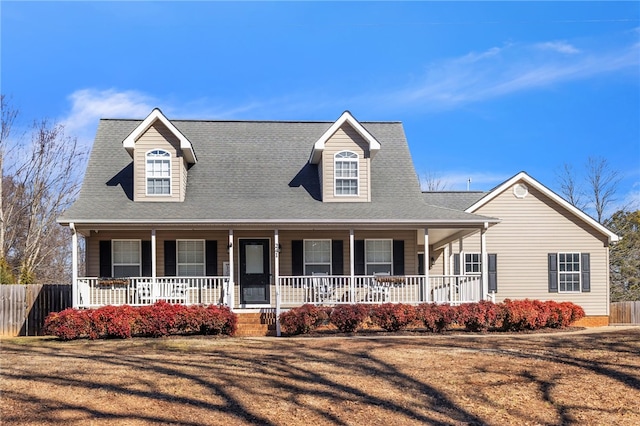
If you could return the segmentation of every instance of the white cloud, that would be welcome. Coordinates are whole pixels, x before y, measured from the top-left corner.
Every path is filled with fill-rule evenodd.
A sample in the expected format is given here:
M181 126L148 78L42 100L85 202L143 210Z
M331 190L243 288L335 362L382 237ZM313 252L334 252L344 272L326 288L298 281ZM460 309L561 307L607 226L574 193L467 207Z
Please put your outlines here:
M637 68L639 64L639 47L637 43L616 50L604 51L579 50L569 43L556 41L529 45L519 44L509 44L502 47L493 47L479 53L472 52L462 56L429 64L427 71L420 82L409 87L382 95L385 104L400 107L423 108L433 110L449 109L474 102L478 102L542 87L546 87L568 81L583 79L602 74L621 70Z
M537 48L541 50L547 50L565 54L576 54L581 51L569 43L562 41L555 41L553 42L548 42L540 43L533 45Z
M104 118L137 118L141 119L147 116L154 107L152 98L139 92L133 91L117 91L113 89L106 90L82 89L74 92L68 98L71 103L70 113L59 121L65 125L65 134L76 136L81 141L93 138L99 119Z

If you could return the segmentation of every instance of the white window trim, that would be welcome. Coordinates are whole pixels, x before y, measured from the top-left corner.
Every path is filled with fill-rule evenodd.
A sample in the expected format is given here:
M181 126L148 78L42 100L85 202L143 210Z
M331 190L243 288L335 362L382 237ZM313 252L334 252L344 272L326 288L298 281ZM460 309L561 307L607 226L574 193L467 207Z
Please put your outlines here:
M377 238L372 239L365 239L364 255L365 269L365 274L368 274L368 265L385 265L389 264L390 266L389 271L392 276L394 274L393 267L394 254L393 253L393 239ZM367 255L367 243L371 241L390 241L390 256L391 254L390 262L368 262Z
M169 197L173 195L172 186L172 169L173 165L172 156L170 152L164 149L159 148L155 148L150 150L145 153L145 192L147 196L152 197ZM149 158L149 154L157 151L162 152L168 154L168 159L166 159L169 164L169 178L168 176L169 184L169 194L150 194L149 191L149 184L148 186L149 179L153 179L155 177L150 177L147 168ZM164 156L159 158L165 160Z
M343 150L334 154L334 196L339 197L358 197L360 194L360 156L355 152L348 150ZM356 164L356 177L354 178L337 177L337 170L336 163L340 161L341 162L352 162ZM337 182L339 179L346 180L356 180L356 194L338 194L337 189ZM355 158L338 158L337 156L343 153L347 153L355 155Z
M303 273L306 275L312 275L307 273L307 264L314 265L326 265L323 263L308 263L307 261L306 246L306 242L311 241L329 241L329 262L327 263L329 266L329 275L331 275L333 271L332 270L332 246L331 239L303 239Z
M577 294L582 293L582 252L572 252L569 251L565 252L556 252L557 272L557 281L558 293L569 294ZM578 255L578 260L579 270L569 272L560 270L560 254L569 255ZM561 274L578 274L578 283L579 287L578 290L561 290L561 282L560 278Z
M462 261L463 275L478 275L482 273L482 254L479 252L463 252L461 257ZM478 262L474 262L472 261L469 263L473 265L477 263L479 266L479 271L477 272L472 272L474 271L467 272L467 270L466 265L467 267L466 255L474 256L474 255L478 256Z
M111 246L111 259L112 257L111 266L111 271L112 277L116 277L115 270L116 266L138 266L138 274L135 276L140 277L142 274L142 249L141 244L142 240L138 239L113 239ZM138 242L138 260L137 264L133 263L120 263L116 264L115 259L115 242Z
M201 242L203 250L203 260L202 265L203 269L203 276L206 276L206 261L207 257L206 252L206 241L203 239L176 239L176 275L179 276L180 265L188 265L186 266L195 265L200 265L200 263L183 263L179 262L179 256L180 252L179 248L180 242Z

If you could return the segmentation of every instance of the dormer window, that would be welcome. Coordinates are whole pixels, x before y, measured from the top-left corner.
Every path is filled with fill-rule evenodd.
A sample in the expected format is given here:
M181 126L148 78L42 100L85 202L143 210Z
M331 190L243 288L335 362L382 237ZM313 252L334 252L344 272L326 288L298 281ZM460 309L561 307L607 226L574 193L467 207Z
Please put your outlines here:
M157 149L150 151L146 154L146 179L147 195L171 195L171 156L169 152Z
M335 154L334 159L335 181L335 195L342 196L358 196L358 156L356 153L349 151L342 151Z

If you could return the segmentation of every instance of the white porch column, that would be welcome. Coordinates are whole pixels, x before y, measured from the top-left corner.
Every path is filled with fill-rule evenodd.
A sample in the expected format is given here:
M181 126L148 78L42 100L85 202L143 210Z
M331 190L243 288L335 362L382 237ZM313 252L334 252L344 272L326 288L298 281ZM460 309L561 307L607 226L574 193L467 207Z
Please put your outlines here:
M424 284L423 289L424 293L423 298L425 302L432 301L431 294L431 287L429 277L429 270L431 266L431 258L429 240L429 232L428 228L424 228L424 251L425 255L424 260L425 265L424 270Z
M450 243L446 245L445 246L443 252L443 260L444 268L443 275L450 275L451 267L452 248L452 244Z
M274 274L276 297L276 331L277 337L281 337L281 328L279 318L281 307L280 280L279 282L280 266L279 264L280 260L279 255L280 251L279 236L279 232L277 228L274 232L274 256L275 260L274 265Z
M486 231L488 228L488 224L486 221L480 233L481 258L481 269L482 291L481 300L489 300L488 287L488 257L486 247Z
M235 305L234 302L235 291L234 276L234 258L233 241L234 243L233 231L231 228L229 231L228 244L229 264L229 268L228 289L227 288L228 295L228 299L229 307L232 311Z
M77 232L74 223L70 223L69 225L72 235L72 307L77 308L79 304L78 279L78 245Z
M157 276L157 263L156 246L157 248L156 241L156 230L152 228L151 233L151 265L152 269L151 274L154 284Z
M355 261L354 257L355 253L355 245L354 230L350 228L349 235L349 240L350 276L349 299L350 302L353 303L355 296Z

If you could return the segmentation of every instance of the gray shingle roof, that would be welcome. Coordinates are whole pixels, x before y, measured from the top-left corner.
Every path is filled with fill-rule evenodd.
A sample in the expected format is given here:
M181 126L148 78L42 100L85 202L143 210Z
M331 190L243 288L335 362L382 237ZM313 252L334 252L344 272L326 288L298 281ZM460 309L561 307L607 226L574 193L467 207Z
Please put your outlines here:
M189 169L185 202L132 202L132 160L121 143L142 121L105 119L100 121L81 191L75 204L58 220L62 223L106 223L110 222L167 223L181 222L236 223L272 222L277 223L318 223L335 221L352 223L383 222L479 222L487 219L480 216L426 204L421 193L401 123L395 122L364 122L360 123L381 143L382 148L371 161L371 203L324 203L320 201L320 189L317 168L308 161L314 142L331 126L331 122L200 121L176 120L171 121L191 142L199 161Z
M488 192L476 191L438 191L436 192L424 192L423 197L425 202L430 205L443 207L463 211L471 206L488 194Z

